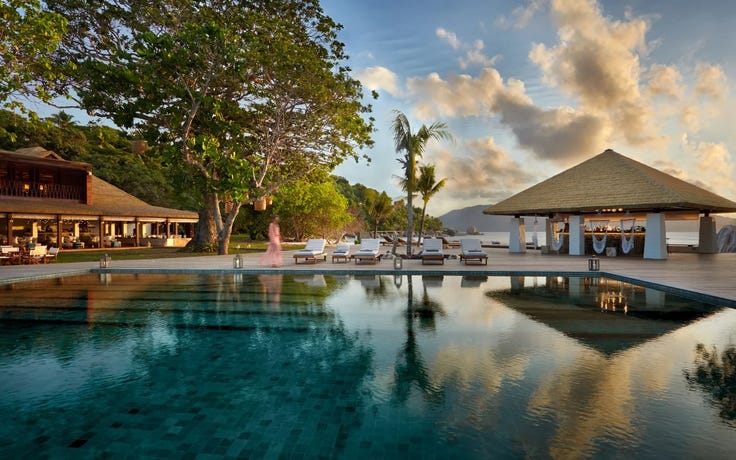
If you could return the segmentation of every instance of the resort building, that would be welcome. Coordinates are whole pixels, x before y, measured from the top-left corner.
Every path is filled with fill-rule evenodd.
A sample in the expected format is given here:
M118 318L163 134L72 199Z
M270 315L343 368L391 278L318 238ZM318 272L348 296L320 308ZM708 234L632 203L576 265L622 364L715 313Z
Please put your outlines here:
M509 252L520 253L526 250L524 221L522 216L541 216L547 218L546 233L548 249L568 255L602 254L608 255L625 254L641 256L646 259L667 259L666 221L670 220L697 220L699 224L699 240L697 251L701 253L718 253L714 214L736 212L736 203L699 187L629 158L609 149L598 155L484 210L484 214L513 216L509 236Z
M20 245L29 242L67 248L138 246L184 246L192 237L198 217L196 212L153 206L94 176L90 164L64 160L54 152L37 147L10 151L0 150L0 243Z

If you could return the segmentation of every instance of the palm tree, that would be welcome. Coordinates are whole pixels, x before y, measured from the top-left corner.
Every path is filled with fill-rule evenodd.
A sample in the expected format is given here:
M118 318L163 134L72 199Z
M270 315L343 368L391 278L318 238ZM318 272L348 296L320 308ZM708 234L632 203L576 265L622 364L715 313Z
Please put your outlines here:
M419 167L420 173L416 185L416 190L420 196L423 202L420 224L420 233L419 231L420 242L423 232L427 205L430 199L444 187L446 183L446 178L436 181L434 165L423 165Z
M427 143L431 139L451 139L452 137L445 123L441 122L432 123L429 127L423 125L416 133L412 133L408 118L400 111L394 110L395 117L392 126L394 137L395 148L398 153L404 152L404 157L399 159L404 169L404 187L407 193L407 256L411 256L413 224L413 213L412 198L416 190L416 164L417 158L422 156Z
M377 232L380 221L390 214L393 211L394 207L393 203L390 197L384 191L380 194L374 191L369 190L374 193L366 193L365 210L374 225L374 238L377 238Z

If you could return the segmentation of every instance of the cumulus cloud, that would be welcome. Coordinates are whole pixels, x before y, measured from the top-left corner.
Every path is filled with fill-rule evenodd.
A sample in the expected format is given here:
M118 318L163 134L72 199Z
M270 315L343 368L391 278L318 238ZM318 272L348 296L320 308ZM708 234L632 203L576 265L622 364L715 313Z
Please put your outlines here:
M360 81L363 86L371 90L384 91L395 97L401 97L402 93L400 86L399 77L393 71L381 66L373 66L354 72L354 78Z
M425 160L436 165L438 177L446 177L447 181L442 193L445 198L451 201L473 201L481 203L494 203L509 196L519 190L527 187L536 182L537 178L524 167L512 159L506 151L495 143L493 137L465 141L459 147L463 154L458 155L448 150L441 150L429 153L425 156Z
M480 67L490 67L498 60L499 56L487 57L483 52L485 45L482 40L475 40L472 44L468 44L461 41L454 32L448 31L443 28L437 28L435 32L437 37L448 43L454 49L459 50L461 49L465 51L465 55L458 58L458 63L462 69L466 69L472 65L476 65Z
M724 71L720 66L700 63L696 68L696 76L695 91L697 95L708 96L718 99L722 99L728 92L726 75Z
M550 160L562 165L568 165L581 158L603 150L612 130L609 123L604 117L579 111L569 107L543 109L535 105L525 92L523 82L512 79L505 83L496 69L484 69L477 78L466 75L450 75L446 81L435 73L423 79L415 78L406 82L409 93L417 99L416 114L420 119L429 120L438 118L498 115L502 123L510 128L516 136L520 146L528 150L541 159Z
M650 26L646 19L629 17L626 21L614 21L605 17L596 2L589 0L574 0L570 1L554 0L551 4L551 12L558 26L558 43L551 47L541 44L534 45L529 54L529 59L540 68L545 82L559 88L580 101L582 111L592 113L607 114L614 126L615 133L633 145L662 143L663 139L656 126L654 113L642 94L640 83L642 71L638 57L647 53L648 45L645 38Z
M688 154L695 161L696 171L698 175L698 182L703 182L701 186L714 192L720 194L727 194L733 196L736 189L732 179L733 175L733 161L730 153L727 147L722 143L699 141L694 141L690 140L686 133L681 138L681 144L682 150Z
M648 84L647 91L654 96L663 96L675 99L681 99L684 93L684 89L682 85L682 76L676 67L656 64L649 69L647 74Z
M460 49L461 43L455 33L447 31L443 28L436 28L436 36L448 43L453 49Z
M525 5L514 8L511 14L511 19L503 15L497 19L496 24L500 29L521 29L526 27L534 16L538 12L548 3L548 0L527 0Z

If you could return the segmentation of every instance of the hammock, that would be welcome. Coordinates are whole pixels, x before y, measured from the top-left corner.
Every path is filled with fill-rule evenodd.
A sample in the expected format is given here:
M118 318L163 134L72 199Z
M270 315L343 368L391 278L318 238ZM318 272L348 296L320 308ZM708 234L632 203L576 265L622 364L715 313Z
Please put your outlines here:
M628 254L634 247L634 235L636 220L635 218L631 219L621 219L621 249L624 254ZM632 224L629 232L629 236L627 239L623 224L624 220L632 220Z
M532 241L534 249L538 249L538 244L537 225L538 221L536 215L533 222L534 226L534 232L532 236Z
M564 244L564 235L562 234L562 230L557 229L557 223L552 223L552 235L551 248L556 251L560 250ZM564 225L563 228L564 231Z
M605 231L603 237L599 240L595 234L595 227L594 222L591 222L591 226L592 230L591 232L593 247L594 251L598 254L604 253L606 246L607 237L608 229L608 221L605 221Z

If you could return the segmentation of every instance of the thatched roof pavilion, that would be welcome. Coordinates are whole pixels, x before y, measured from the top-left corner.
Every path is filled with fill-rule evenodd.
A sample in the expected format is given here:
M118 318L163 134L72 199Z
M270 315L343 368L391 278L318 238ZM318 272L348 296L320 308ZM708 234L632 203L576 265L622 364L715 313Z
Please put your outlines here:
M572 215L575 225L584 224L585 220L615 219L638 217L640 222L647 218L647 228L654 224L653 215L661 216L662 233L665 219L701 219L701 238L703 235L703 217L710 219L710 214L736 212L736 203L697 186L674 177L609 149L598 155L525 190L484 210L484 214L497 215L526 216L535 215L546 216L555 220L568 220ZM710 227L708 227L706 241L701 240L702 252L711 252ZM666 258L666 246L664 254L656 250L654 258ZM571 248L570 255L580 252Z

